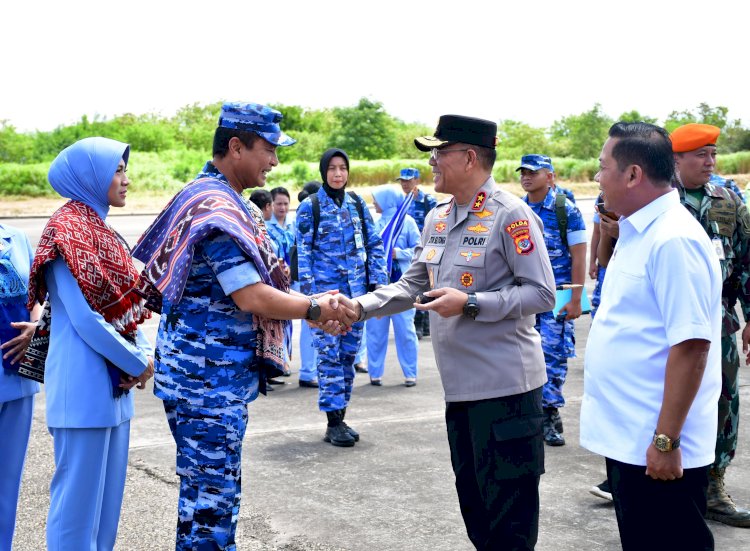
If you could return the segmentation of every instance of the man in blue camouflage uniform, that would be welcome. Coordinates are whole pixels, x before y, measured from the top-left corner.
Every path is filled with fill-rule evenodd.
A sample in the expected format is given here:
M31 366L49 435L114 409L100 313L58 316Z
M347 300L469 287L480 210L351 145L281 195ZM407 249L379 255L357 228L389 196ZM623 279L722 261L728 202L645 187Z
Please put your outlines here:
M330 149L323 154L319 166L324 184L315 196L319 206L319 222L316 230L313 220L313 197L306 198L297 209L297 230L298 266L301 292L306 294L337 290L349 297L364 294L371 288L388 283L384 248L378 230L363 199L351 195L345 192L349 171L349 158L341 149ZM355 371L354 364L362 336L363 323L354 323L350 332L336 337L313 328L313 336L317 351L317 361L320 410L326 412L328 423L324 440L337 447L349 447L359 440L359 434L345 423L346 408L350 400ZM359 209L355 202L360 201Z
M716 174L711 174L709 181L709 183L715 186L728 188L732 191L745 203L747 202L745 195L733 179L727 179L720 176Z
M551 157L544 155L539 155L541 161L550 167L549 170L551 175L550 186L555 192L565 195L571 202L575 204L575 197L573 191L557 184L555 171L551 161Z
M322 311L321 322L332 315L336 300L330 295L314 300L287 292L288 285L260 223L261 213L252 205L245 205L240 195L243 189L264 185L266 174L277 164L276 147L292 145L295 141L280 130L281 113L260 104L224 104L214 139L213 161L206 164L196 180L181 190L139 242L133 254L152 269L155 250L165 262L164 273L176 275L182 287L174 293L151 278L162 294L162 314L157 337L154 394L163 401L168 423L176 444L176 471L180 478L176 550L236 549L235 536L241 497L241 449L247 423L247 406L265 387L268 358L275 357L274 368L280 370L283 337L270 337L275 346L257 343L261 333L268 338L268 320L313 318ZM172 245L183 238L193 254L172 252L180 248ZM222 225L230 217L233 223Z
M436 206L437 201L432 195L425 193L418 187L420 183L420 171L416 168L405 168L400 170L400 175L396 180L401 186L405 194L414 193L414 199L407 212L415 221L420 233L423 231L426 215ZM428 313L416 310L414 318L414 323L418 339L430 335L430 319Z
M536 328L541 335L548 380L543 389L542 401L545 415L544 426L545 443L552 446L561 446L565 444L562 422L558 409L565 404L562 389L567 373L567 358L575 356L575 330L573 320L579 317L582 311L581 300L586 270L586 229L580 210L566 198L565 207L567 222L567 247L560 232L556 210L556 191L553 186L554 170L549 157L542 155L532 154L523 156L517 171L521 171L521 185L527 193L524 200L541 219L544 225L544 238L554 273L556 285L572 284L576 286L571 291L571 300L560 308L557 318L550 312L538 314Z
M719 414L715 461L711 468L709 479L707 511L706 517L732 526L750 527L750 511L737 506L726 491L724 480L725 471L734 457L737 445L739 414L739 356L735 334L741 327L736 312L736 304L738 299L746 323L750 318L750 213L740 198L728 187L714 185L709 179L716 165L716 142L721 129L711 125L693 123L676 128L671 135L678 180L676 184L682 202L688 210L702 225L711 239L720 262L724 284L722 294L722 387L719 399ZM750 341L750 325L746 324L742 334L743 349Z

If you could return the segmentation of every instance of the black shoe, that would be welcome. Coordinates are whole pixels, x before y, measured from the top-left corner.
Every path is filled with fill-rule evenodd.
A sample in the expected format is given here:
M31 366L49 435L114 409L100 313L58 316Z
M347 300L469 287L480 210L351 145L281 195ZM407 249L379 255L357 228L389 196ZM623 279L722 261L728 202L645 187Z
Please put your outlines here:
M274 387L269 384L267 384L266 387L266 392L268 392L275 391Z
M351 435L355 442L357 442L360 440L360 436L358 432L351 427L345 422L342 421L342 425L348 432Z
M413 387L417 385L416 380L412 380L409 379L405 380L404 385L406 387Z
M604 480L603 482L598 485L594 486L589 489L590 493L595 496L609 501L613 501L613 497L610 489L608 480Z
M543 423L543 435L545 443L550 446L561 446L565 445L565 438L557 430L554 422L553 422L550 410L545 409L545 417Z
M301 387L312 388L319 388L319 384L317 380L301 380L300 378L299 383L300 388Z
M287 384L284 382L273 378L269 378L266 381L268 386L269 385L282 385Z
M345 424L343 422L335 426L328 426L324 437L324 441L338 447L349 447L354 446L355 442L354 437L350 433Z
M371 385L376 386L382 386L382 380L380 379L371 379L370 382Z
M368 370L366 366L365 367L362 363L358 363L354 365L355 371L355 372L360 373L368 373Z
M549 415L551 421L554 425L557 432L561 433L565 432L564 431L563 425L561 417L557 408L545 408L545 413Z

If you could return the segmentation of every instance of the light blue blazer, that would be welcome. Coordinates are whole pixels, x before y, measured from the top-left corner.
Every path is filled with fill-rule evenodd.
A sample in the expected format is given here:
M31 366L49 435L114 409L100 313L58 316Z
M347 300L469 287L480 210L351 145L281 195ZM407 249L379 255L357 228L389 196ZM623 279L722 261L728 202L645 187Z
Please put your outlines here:
M92 310L63 259L59 257L46 267L45 275L48 288L52 315L49 351L45 366L45 382L47 426L57 428L78 428L115 427L133 417L133 390L128 394L115 399L104 356L121 369L132 376L139 376L147 366L147 356L153 356L153 350L139 328L136 346L131 344L118 334L112 325L105 321L102 315Z

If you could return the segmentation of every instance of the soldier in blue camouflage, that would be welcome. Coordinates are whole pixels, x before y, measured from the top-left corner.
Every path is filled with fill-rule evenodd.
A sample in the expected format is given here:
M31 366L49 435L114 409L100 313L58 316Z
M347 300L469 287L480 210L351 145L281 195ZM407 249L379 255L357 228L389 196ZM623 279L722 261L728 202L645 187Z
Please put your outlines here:
M388 284L384 249L377 229L364 201L345 192L349 170L349 158L341 149L330 149L321 156L320 167L323 185L316 195L319 206L319 225L314 228L312 196L305 199L297 209L297 237L299 276L301 292L306 294L332 290L337 290L349 297L365 294L371 287ZM324 440L338 447L351 447L359 438L359 434L346 424L344 420L355 374L354 361L361 342L363 326L362 322L353 324L352 331L336 337L313 328L313 336L317 352L317 362L320 410L326 412L328 423ZM361 201L359 209L354 201ZM358 213L361 208L364 219Z
M571 291L571 300L560 308L557 318L550 312L538 314L536 328L541 336L548 380L543 388L542 401L545 415L544 424L544 438L546 445L561 446L565 444L559 408L565 405L562 389L567 375L567 358L575 356L575 330L573 321L580 316L582 311L581 300L586 271L586 229L580 210L566 198L567 231L565 236L561 235L556 210L556 191L552 184L554 178L551 160L547 156L532 154L523 156L517 171L521 171L521 184L527 194L523 199L541 219L544 225L544 238L554 273L556 285L571 284L578 285Z
M746 202L746 198L744 193L739 187L733 179L727 179L723 177L716 174L711 174L709 181L712 185L720 187L724 187L729 189L735 193L745 204Z
M265 390L266 378L280 372L283 355L282 323L274 320L316 318L322 321L335 318L336 299L330 294L314 300L288 292L288 283L262 227L262 215L255 205L246 205L240 195L243 189L264 185L266 174L277 164L276 147L293 145L294 140L279 130L280 112L258 104L224 104L215 137L212 162L207 163L197 179L183 187L141 239L132 253L146 264L146 272L162 295L161 316L156 345L154 394L163 401L168 423L176 443L176 471L180 478L176 550L216 549L235 550L235 534L241 498L241 449L247 423L247 405Z
M750 318L750 213L740 198L728 187L714 185L709 179L716 165L716 142L721 130L717 127L703 124L688 124L674 130L671 136L678 180L675 184L680 194L681 202L702 225L711 239L720 262L724 284L722 294L722 387L719 399L718 429L714 463L710 469L706 518L739 527L750 527L750 511L737 506L726 491L724 480L725 471L736 453L739 416L739 394L738 390L739 356L735 334L741 327L736 312L736 304L738 300L746 323ZM742 334L743 349L750 341L750 325L746 324Z
M425 193L418 187L420 183L420 171L416 168L405 168L400 171L399 177L395 180L400 183L402 189L406 194L410 193L414 193L414 199L407 212L415 221L420 233L423 231L426 215L437 205L437 200L430 194ZM430 335L430 320L428 312L416 310L415 312L414 321L417 337L419 339Z

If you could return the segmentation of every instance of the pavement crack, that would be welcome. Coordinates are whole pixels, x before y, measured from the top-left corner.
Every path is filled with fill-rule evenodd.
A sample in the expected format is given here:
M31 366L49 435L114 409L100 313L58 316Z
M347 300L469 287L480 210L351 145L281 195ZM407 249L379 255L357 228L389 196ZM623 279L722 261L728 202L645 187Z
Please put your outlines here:
M164 483L171 486L179 486L179 481L176 476L168 477L148 465L140 459L129 460L129 467L137 470L150 478Z

